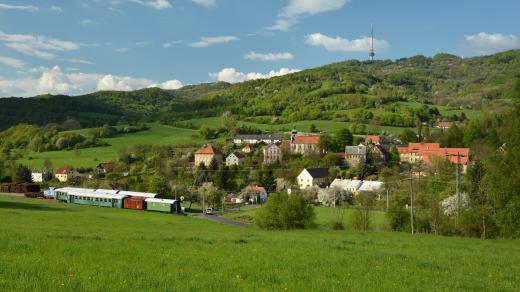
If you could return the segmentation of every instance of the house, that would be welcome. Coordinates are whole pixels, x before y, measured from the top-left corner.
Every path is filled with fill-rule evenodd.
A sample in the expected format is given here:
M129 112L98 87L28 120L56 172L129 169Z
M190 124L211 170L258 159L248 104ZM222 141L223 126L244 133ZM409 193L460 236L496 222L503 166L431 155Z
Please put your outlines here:
M59 168L56 173L55 176L60 182L66 182L71 179L79 176L79 174L77 171L70 167L61 167L63 168Z
M453 126L453 122L440 121L435 123L434 122L434 126L435 128L444 129L448 129L452 127Z
M365 144L371 144L380 145L381 143L381 138L380 136L368 135L365 138Z
M368 161L377 165L384 164L386 160L386 153L385 151L380 144L368 144L367 147L367 157L366 157Z
M263 134L259 135L236 135L233 141L235 145L236 144L256 144L263 143L268 144L281 143L282 139L281 135L275 134Z
M306 155L314 153L321 153L320 144L320 135L298 135L296 134L291 136L290 150L292 154L297 154Z
M328 178L329 174L329 172L327 168L306 168L298 175L297 180L300 189L305 189L312 186L318 186L324 184Z
M331 183L330 188L338 188L349 192L355 194L361 186L362 182L361 180L341 179L333 179L335 180Z
M209 144L202 147L195 152L195 166L199 167L197 166L203 165L206 167L210 166L210 165L213 160L217 163L222 163L223 161L223 156L221 152L210 144Z
M244 153L247 153L248 154L253 152L253 148L250 144L246 144L242 147L241 151Z
M275 144L271 144L269 145L264 147L263 150L264 164L270 164L283 161L282 160L282 149L278 146Z
M419 162L423 162L427 164L432 162L436 159L445 159L454 164L460 163L463 167L463 172L465 172L469 162L470 148L441 148L439 143L409 143L407 146L397 147L401 162L415 163Z
M360 164L366 162L367 154L367 146L361 144L357 146L345 146L345 159L347 163L350 167L356 167Z
M38 182L40 183L44 181L44 176L43 172L39 171L32 171L31 174L31 178L32 182L38 183Z
M331 183L330 188L338 188L352 193L356 195L363 192L379 192L383 187L384 183L380 181L364 181L360 180L342 179L336 179Z
M260 202L262 203L266 201L268 197L268 194L264 187L255 185L249 185L241 191L241 194L242 198L249 198L249 201L253 203Z
M230 166L234 165L238 166L242 165L245 159L245 156L242 154L238 152L233 152L227 156L226 159L226 166Z
M115 168L115 163L111 162L107 163L101 163L97 165L96 169L98 174L105 174L111 171Z

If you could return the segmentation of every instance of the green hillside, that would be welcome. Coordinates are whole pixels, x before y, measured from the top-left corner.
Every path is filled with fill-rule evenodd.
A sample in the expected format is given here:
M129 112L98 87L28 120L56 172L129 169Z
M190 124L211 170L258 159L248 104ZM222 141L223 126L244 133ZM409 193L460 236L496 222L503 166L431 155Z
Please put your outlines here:
M202 290L215 291L323 291L427 290L502 291L514 291L519 286L520 262L520 247L517 240L489 240L400 233L362 233L321 229L280 232L229 226L190 216L175 216L150 212L61 204L51 201L0 196L0 290L5 291L95 291L130 290L165 291L169 290L188 291Z
M490 110L507 107L520 75L520 50L513 50L492 55L466 59L446 54L438 54L431 58L420 56L396 60L364 61L351 60L274 78L250 81L231 85L222 82L218 83L187 86L178 90L164 90L152 88L128 92L104 91L75 97L46 95L32 98L0 98L0 130L21 123L44 125L48 123L60 123L69 118L75 119L84 127L98 126L107 123L126 123L132 121L159 121L167 123L197 118L220 116L224 111L231 111L241 120L254 117L274 117L274 125L306 120L332 120L366 122L383 126L413 126L419 121L425 122L434 119L448 119L458 110L459 115L465 110ZM395 102L418 102L422 105L414 110L400 108ZM435 113L436 107L446 107L450 112ZM359 109L356 115L348 115L345 111ZM367 117L359 110L375 111ZM430 116L424 113L432 109Z

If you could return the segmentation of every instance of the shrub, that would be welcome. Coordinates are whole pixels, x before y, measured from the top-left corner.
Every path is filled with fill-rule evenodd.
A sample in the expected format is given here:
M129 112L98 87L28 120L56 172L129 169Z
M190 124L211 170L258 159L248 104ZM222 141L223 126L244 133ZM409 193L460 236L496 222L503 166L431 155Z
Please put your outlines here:
M410 216L409 211L408 211L403 207L398 205L394 205L388 210L387 214L389 221L391 229L395 231L404 231L406 226L408 226L410 221Z
M264 206L259 211L255 219L254 223L261 228L266 229L284 230L293 229L305 229L313 226L315 217L314 208L308 204L299 196L290 196L286 194L272 194L269 198Z

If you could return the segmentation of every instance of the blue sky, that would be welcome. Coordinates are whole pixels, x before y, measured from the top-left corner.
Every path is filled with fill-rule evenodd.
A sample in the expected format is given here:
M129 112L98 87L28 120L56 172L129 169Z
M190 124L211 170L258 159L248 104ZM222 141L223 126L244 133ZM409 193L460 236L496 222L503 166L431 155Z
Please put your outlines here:
M520 48L520 0L457 0L417 1L413 0L146 0L0 0L0 96L27 96L46 93L82 94L98 90L128 90L152 86L173 89L183 85L217 81L238 82L251 79L280 75L347 59L366 59L368 54L370 23L375 25L376 59L393 59L421 54L431 56L441 51L467 57L516 48Z

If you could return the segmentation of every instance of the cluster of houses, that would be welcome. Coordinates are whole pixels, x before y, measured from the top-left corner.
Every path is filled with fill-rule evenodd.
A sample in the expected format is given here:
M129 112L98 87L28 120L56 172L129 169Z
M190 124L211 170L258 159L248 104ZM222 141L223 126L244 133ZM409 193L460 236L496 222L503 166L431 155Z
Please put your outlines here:
M48 170L41 171L37 170L32 170L31 177L33 182L40 183L51 180L54 176L59 182L65 183L77 177L91 179L93 178L95 174L94 172L80 173L75 169L71 167L60 167L54 174ZM111 171L115 168L115 163L111 162L97 164L95 171L98 175L102 175L106 174Z

